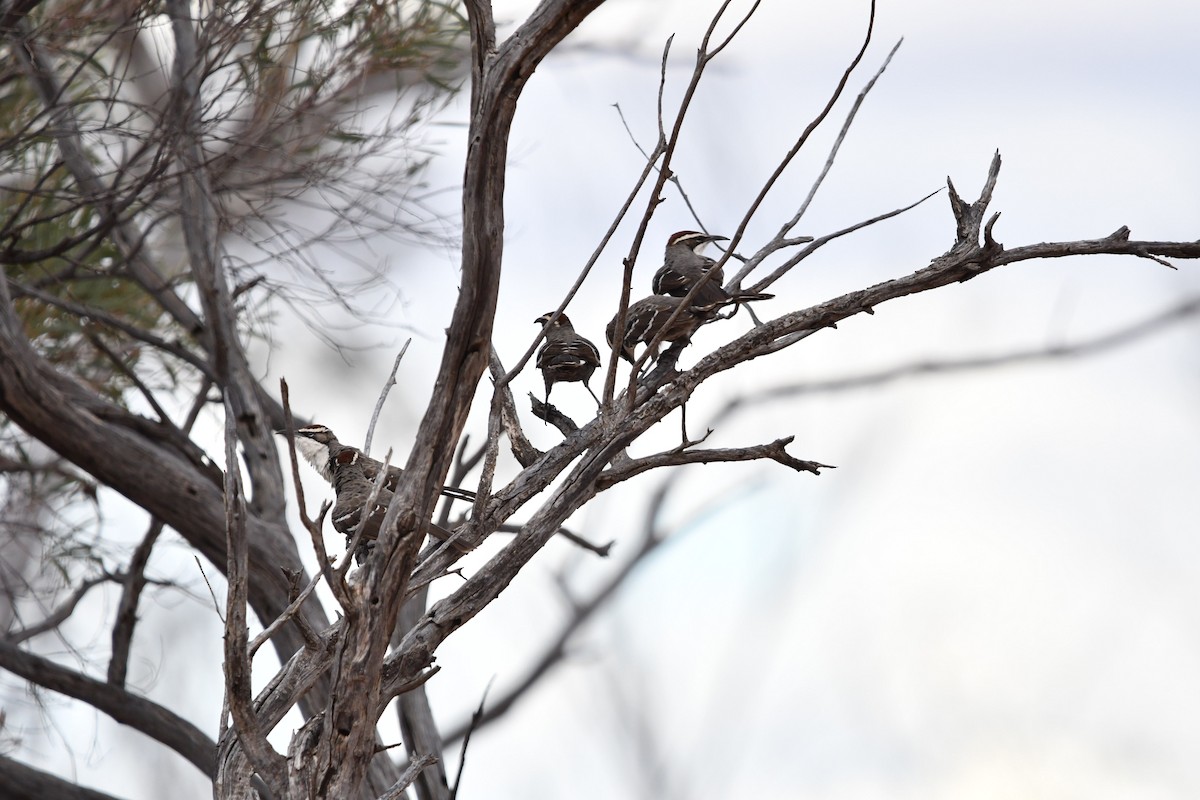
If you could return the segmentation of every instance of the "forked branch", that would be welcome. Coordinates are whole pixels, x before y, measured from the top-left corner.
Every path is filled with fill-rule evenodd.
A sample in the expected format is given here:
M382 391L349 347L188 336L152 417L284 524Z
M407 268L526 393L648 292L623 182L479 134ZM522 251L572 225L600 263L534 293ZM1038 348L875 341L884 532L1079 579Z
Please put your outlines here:
M619 468L609 468L597 479L597 487L601 490L653 469L699 463L738 462L761 460L772 460L798 472L808 472L819 475L821 469L833 469L833 466L814 461L797 459L786 452L786 446L794 440L793 435L763 445L735 448L691 449L690 442L668 451L626 462Z

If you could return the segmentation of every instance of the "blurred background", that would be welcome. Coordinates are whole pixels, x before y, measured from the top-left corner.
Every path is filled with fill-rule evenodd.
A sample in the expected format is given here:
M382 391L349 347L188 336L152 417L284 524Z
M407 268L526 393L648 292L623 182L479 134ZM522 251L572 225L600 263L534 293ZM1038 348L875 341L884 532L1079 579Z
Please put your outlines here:
M688 406L688 431L715 446L758 444L794 434L793 455L838 466L818 477L760 463L682 469L659 507L650 501L668 473L650 474L603 494L573 521L578 533L615 544L606 560L555 540L492 606L443 645L429 694L447 730L518 684L584 602L634 558L650 523L664 539L567 643L567 655L506 713L471 737L459 798L822 798L848 800L895 798L1186 798L1200 796L1200 536L1200 325L1193 316L1103 352L829 387L829 381L874 376L911 364L956 362L1081 343L1135 325L1200 294L1200 266L1180 260L1177 270L1126 256L1016 263L959 285L892 302L705 384ZM995 150L1004 160L990 210L1003 212L994 234L1006 246L1104 237L1126 224L1136 240L1193 240L1200 236L1200 6L1181 0L1142 3L913 0L879 5L873 43L842 99L749 224L741 252L748 255L796 211L822 167L852 100L901 37L901 48L867 99L797 234L820 236L944 190L913 210L824 247L777 283L758 314L768 318L915 271L952 246L955 228L944 188L947 175L967 201L977 198ZM608 227L644 164L634 141L652 147L662 46L673 33L664 100L670 113L682 93L715 2L610 0L534 75L519 104L508 178L504 280L494 342L509 367L530 347L539 315L556 307ZM321 267L341 273L387 267L390 288L362 298L376 324L325 307L316 326L281 304L274 338L257 347L267 387L287 377L294 408L360 443L380 388L404 339L413 337L377 430L373 454L401 460L428 396L459 279L456 250L377 237L330 248ZM766 177L825 102L862 41L866 2L768 2L709 70L692 105L673 167L706 229L731 236ZM93 711L54 697L22 699L9 690L7 728L31 764L129 798L204 798L211 790L194 768ZM193 587L192 594L164 593L142 611L142 659L131 666L130 683L212 733L221 696L221 626L189 549L177 538L150 568ZM615 308L635 216L617 233L568 311L578 331L599 343ZM454 216L467 112L463 97L429 125L428 205ZM698 226L677 191L666 190L634 273L635 292L646 293L668 234ZM533 443L552 447L560 435L530 415L525 392L542 393L541 377L530 367L513 385ZM683 368L748 328L744 314L704 329L681 359ZM106 526L135 542L143 525L118 498L105 498ZM553 401L581 423L595 406L581 386L560 384ZM679 443L677 415L632 448L643 455ZM112 616L103 600L68 623L78 633ZM496 2L497 19L519 22L534 3ZM488 382L470 430L482 442ZM716 419L728 402L780 390ZM289 718L272 737L283 747L297 721ZM310 505L328 490L308 472ZM467 570L484 562L498 542L465 560ZM261 682L275 669L264 649ZM504 453L501 478L517 467Z

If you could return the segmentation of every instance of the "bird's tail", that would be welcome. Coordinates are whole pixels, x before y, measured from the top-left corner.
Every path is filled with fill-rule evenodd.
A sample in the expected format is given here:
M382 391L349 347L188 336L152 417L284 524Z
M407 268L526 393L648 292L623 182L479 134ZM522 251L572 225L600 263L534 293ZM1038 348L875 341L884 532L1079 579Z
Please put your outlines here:
M735 303L743 303L750 302L773 299L775 295L767 293L747 292L736 292L730 296L730 302Z
M449 498L473 502L475 501L477 496L475 492L457 487L443 487L440 491L441 495Z

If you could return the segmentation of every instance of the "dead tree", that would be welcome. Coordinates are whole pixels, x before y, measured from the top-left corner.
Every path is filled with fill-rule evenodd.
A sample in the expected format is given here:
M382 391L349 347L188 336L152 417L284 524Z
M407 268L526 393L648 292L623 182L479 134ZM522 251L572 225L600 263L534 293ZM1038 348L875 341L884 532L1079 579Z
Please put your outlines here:
M252 46L235 11L198 17L184 0L167 0L173 60L157 88L132 99L117 89L93 99L51 55L53 7L35 20L35 1L7 5L1 29L34 112L11 137L23 156L52 165L35 182L9 188L0 291L0 409L24 435L48 447L68 466L139 505L152 523L127 568L97 578L124 586L106 680L63 667L18 646L70 611L87 584L56 614L9 632L0 646L0 666L35 684L82 700L176 750L213 780L217 798L401 798L414 781L421 800L450 798L443 747L424 692L439 646L494 601L573 515L604 490L657 469L712 462L773 461L795 472L818 474L828 466L790 453L791 436L739 447L713 448L687 437L666 451L632 458L626 448L686 403L708 379L789 347L888 301L971 279L1009 263L1070 255L1125 254L1160 261L1200 257L1200 243L1134 240L1127 229L1091 240L1004 247L995 236L998 213L987 214L1001 165L996 154L977 200L969 202L947 185L956 230L951 248L909 274L762 322L679 370L680 343L651 363L644 354L622 378L615 345L607 354L604 398L593 420L579 422L535 400L532 412L563 432L562 442L542 453L526 439L510 381L529 364L541 337L507 371L490 343L503 266L504 194L509 135L522 90L535 70L604 0L546 0L504 40L498 40L490 3L466 0L471 108L462 189L461 284L434 386L371 556L357 573L325 552L321 537L325 512L300 520L321 566L317 576L306 575L285 509L287 474L272 432L291 425L285 394L257 382L246 353L243 305L259 281L234 269L224 246L233 204L263 209L282 194L261 189L309 179L314 163L305 156L344 136L338 102L328 91L345 65L332 63L300 82L279 72L308 43L377 21L378 5L364 4L320 30L292 4L273 5L251 30L289 32L277 41L262 33L270 66L253 77L279 89L233 102L216 87ZM218 733L202 731L124 686L124 661L148 552L167 525L226 577L225 708ZM912 206L813 239L793 234L809 200L768 241L749 246L744 233L767 193L844 95L872 43L873 10L860 50L750 206L719 264L748 249L727 286L759 293L819 248ZM671 162L694 93L710 63L732 43L750 15L729 22L724 4L709 24L679 109L660 113L659 136L620 216L642 203L639 226L626 254L623 294L612 302L619 330L630 304L634 270L651 217L673 177ZM452 476L469 412L485 373L494 387L474 506L450 543L421 547L440 490ZM454 570L462 552L515 525L516 536L442 600L424 608L424 588ZM190 409L177 420L145 378L145 352L187 374ZM74 324L66 341L93 371L80 372L78 358L58 359L30 323L32 306ZM30 795L58 796L65 783L0 757L0 775ZM381 746L376 723L398 697L408 753L407 769ZM225 426L225 453L207 454L189 435L193 422L211 406ZM254 654L269 640L285 665L264 690L252 697L250 675ZM178 226L185 256L177 270L156 249L152 232L166 221ZM98 53L136 25L96 13L91 43ZM306 717L284 753L273 748L266 735L295 707ZM110 305L75 291L81 278L110 280L122 296ZM356 63L360 81L376 76L381 50L367 50ZM336 623L310 592L324 580L338 603ZM619 217L556 312L564 310L616 230ZM117 140L107 162L88 147L106 136ZM519 466L510 476L498 469L503 441ZM249 159L261 178L241 186L234 177ZM136 412L120 399L137 395L153 413ZM848 126L875 78L869 80L844 122ZM251 642L249 613L266 629ZM34 244L33 232L54 231L49 244ZM123 138L134 119L155 122ZM620 575L589 606L593 608L619 584ZM781 253L787 254L764 275L756 271Z

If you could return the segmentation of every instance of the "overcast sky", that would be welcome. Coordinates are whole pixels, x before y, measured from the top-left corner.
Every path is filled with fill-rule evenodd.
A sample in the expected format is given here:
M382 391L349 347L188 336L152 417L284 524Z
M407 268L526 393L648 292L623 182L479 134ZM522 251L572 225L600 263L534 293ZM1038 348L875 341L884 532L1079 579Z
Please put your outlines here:
M839 467L818 477L760 465L692 469L660 520L677 537L637 572L620 598L575 638L572 659L505 719L472 739L461 799L827 798L831 800L1045 798L1186 798L1200 796L1200 524L1200 328L1194 320L1102 356L924 378L755 406L717 427L713 445L755 444L795 434L791 453ZM963 197L975 200L996 149L1005 159L991 210L1004 212L994 233L1005 246L1102 237L1127 224L1136 239L1200 238L1200 7L1191 2L905 2L880 3L874 42L843 99L747 230L746 253L794 213L822 165L851 100L902 36L905 41L865 104L799 233L817 236L917 200L953 179ZM666 96L672 108L688 78L699 35L716 2L611 0L570 42L575 46L541 65L522 98L512 139L503 286L495 342L507 364L515 363L536 333L534 318L557 305L627 194L642 164L613 107L618 103L638 140L652 143L658 63L665 37L675 32ZM1043 348L1115 331L1200 293L1200 265L1108 257L1021 263L928 294L892 302L704 387L687 408L693 435L726 400L756 390L870 373L901 364ZM698 92L674 167L707 228L731 235L764 178L822 105L861 41L867 3L766 1ZM301 326L272 345L269 385L285 373L297 408L358 440L402 338L415 336L377 439L403 450L431 381L457 283L456 254L370 242L362 252L395 265L400 294L388 326L362 330L352 370L333 382L316 374L339 361ZM441 648L430 697L447 724L464 718L492 678L494 695L512 685L569 614L552 576L569 567L582 596L632 552L646 497L658 477L604 495L576 523L591 538L618 541L611 561L601 563L554 542L494 605ZM943 192L915 210L824 249L776 285L759 314L770 317L920 269L953 244L954 222ZM147 766L133 736L85 712L40 746L34 762L130 798L208 797L194 770L169 754ZM219 698L220 628L209 607L185 600L148 617L143 688L212 732ZM599 342L616 305L621 261L634 228L626 224L569 311L579 331ZM646 292L667 234L696 226L676 192L665 195L634 280ZM433 187L452 187L461 173L461 126L434 128L443 156L428 175ZM700 335L682 365L746 330L741 315ZM554 400L580 419L595 405L580 386L560 386ZM676 416L635 451L677 442ZM536 445L549 447L557 434L528 417ZM542 387L532 370L514 385L519 398ZM498 3L497 17L515 19L531 4ZM444 121L466 119L461 104Z

